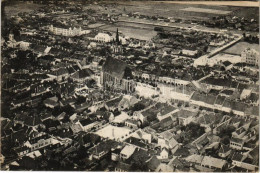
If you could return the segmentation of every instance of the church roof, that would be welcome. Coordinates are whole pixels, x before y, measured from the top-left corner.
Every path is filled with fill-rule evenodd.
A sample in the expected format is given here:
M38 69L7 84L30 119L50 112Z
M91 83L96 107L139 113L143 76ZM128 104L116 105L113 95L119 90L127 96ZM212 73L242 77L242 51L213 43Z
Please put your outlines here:
M125 70L127 66L128 65L124 62L120 60L109 57L106 60L105 64L103 65L103 69L102 69L103 71L108 73L113 76L118 78L121 79L124 77Z

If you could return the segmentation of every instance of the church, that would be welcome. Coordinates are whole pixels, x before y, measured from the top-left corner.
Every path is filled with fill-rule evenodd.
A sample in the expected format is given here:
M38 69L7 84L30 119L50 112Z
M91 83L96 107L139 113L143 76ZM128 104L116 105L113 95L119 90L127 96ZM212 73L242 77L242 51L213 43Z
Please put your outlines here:
M117 90L129 93L134 92L135 88L135 83L133 79L131 70L124 61L110 57L108 57L105 62L102 68L101 75L101 85L103 85L104 89Z

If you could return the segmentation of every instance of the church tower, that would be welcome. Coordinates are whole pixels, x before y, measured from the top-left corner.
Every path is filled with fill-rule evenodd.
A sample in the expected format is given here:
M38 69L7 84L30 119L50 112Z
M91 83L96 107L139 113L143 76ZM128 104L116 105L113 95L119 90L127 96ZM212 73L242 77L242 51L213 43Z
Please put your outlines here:
M120 44L119 35L118 29L117 27L116 38L116 43L119 44Z

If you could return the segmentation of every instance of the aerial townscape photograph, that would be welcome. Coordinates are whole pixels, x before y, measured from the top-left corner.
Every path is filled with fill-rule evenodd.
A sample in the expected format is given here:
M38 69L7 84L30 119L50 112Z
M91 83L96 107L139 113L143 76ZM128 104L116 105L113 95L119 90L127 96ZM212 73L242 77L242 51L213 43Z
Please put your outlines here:
M1 0L1 127L0 171L39 171L160 172L259 172L259 1L192 1L74 0Z

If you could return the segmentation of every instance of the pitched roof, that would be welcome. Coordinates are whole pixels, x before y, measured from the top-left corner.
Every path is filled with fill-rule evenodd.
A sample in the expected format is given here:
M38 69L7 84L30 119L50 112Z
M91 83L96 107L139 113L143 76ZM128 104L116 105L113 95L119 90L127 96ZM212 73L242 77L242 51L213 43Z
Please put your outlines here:
M243 139L237 138L232 137L231 140L232 142L239 143L243 143Z
M104 152L108 152L109 151L113 148L119 145L119 143L113 140L107 140L102 142L101 142L97 145L95 147L91 148L91 151L95 153L93 154L98 154L104 151Z
M116 166L116 168L127 172L130 171L131 167L131 165L126 163L124 163L120 161L119 161Z
M95 73L91 70L89 69L82 69L82 70L75 72L72 76L72 78L80 79L84 78L89 77Z
M185 160L189 162L200 164L201 164L202 160L203 160L203 156L195 154L188 156Z
M206 98L206 103L209 104L213 105L216 99L216 96L211 95L207 95Z
M157 169L156 168L160 165L160 161L156 156L152 156L148 161L147 159L147 165L149 170L153 171Z
M119 78L117 79L122 79L124 75L127 64L124 62L120 60L114 58L108 57L106 60L105 64L104 64L102 69L103 71L108 73L113 76Z
M218 95L215 101L215 104L222 105L224 102L226 97L224 96L222 96Z
M232 109L237 111L244 112L246 107L247 107L247 104L240 102L233 102L232 107Z
M119 97L115 98L114 98L106 102L106 104L108 107L112 107L113 106L117 107L121 100L122 100L122 96Z
M215 157L204 156L204 157L201 163L202 165L206 165L211 167L215 167L220 169L224 168L223 167L226 163L226 161L221 159L213 158Z
M73 132L73 133L77 133L84 130L82 128L80 125L81 124L72 124L70 127Z
M178 112L177 112L179 117L186 118L188 117L197 115L198 112L194 112L186 109L182 109Z
M195 91L191 98L191 100L199 101L204 102L206 102L206 98L207 99L205 94L200 93L196 91Z
M259 116L259 107L257 106L250 106L250 105L246 107L245 112L247 114L252 115Z
M225 153L229 151L230 151L230 149L228 145L226 145L222 144L219 150L219 153Z
M38 116L27 116L26 120L25 120L24 124L28 126L36 126L42 123L40 117Z
M147 146L143 140L133 137L130 137L126 139L125 142L139 147L142 148L147 148Z
M120 153L126 155L131 156L134 152L136 148L135 146L131 145L126 145L122 150Z

